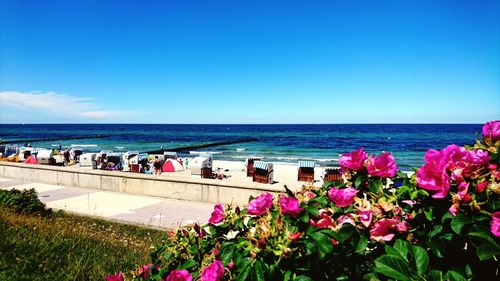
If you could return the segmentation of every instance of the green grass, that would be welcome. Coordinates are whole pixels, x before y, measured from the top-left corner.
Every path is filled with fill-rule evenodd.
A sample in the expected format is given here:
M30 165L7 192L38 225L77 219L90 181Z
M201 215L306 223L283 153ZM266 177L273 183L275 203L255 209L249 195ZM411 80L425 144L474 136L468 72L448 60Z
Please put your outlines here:
M164 232L162 231L106 221L98 219L62 213L56 213L48 218L37 215L19 214L5 208L0 208L0 280L104 280L105 276L120 270L130 276L138 264L149 263L149 254L152 250L152 246L161 242Z

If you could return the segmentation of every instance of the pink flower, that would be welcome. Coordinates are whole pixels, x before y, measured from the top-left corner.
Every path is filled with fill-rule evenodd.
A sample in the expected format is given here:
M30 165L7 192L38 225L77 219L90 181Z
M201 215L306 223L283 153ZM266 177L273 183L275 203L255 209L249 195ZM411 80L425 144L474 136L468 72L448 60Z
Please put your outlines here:
M421 167L417 170L416 177L417 182L418 186L427 190L435 192L435 194L431 197L438 198L443 198L447 195L450 188L450 178L446 172L447 162L443 159L443 155L440 151L434 150L428 150L425 156L425 165Z
M288 233L287 236L291 241L295 241L299 239L301 237L302 233L301 232L297 232L295 233Z
M224 209L222 205L223 204L216 204L214 207L214 209L208 222L214 224L216 224L222 221L224 217Z
M363 169L364 167L364 161L366 160L367 156L366 152L365 152L363 147L362 146L359 150L355 150L349 153L345 153L340 156L339 163L342 168L346 168L357 171Z
M351 213L344 215L340 216L337 220L337 226L333 229L336 231L340 230L344 224L348 223L354 226L355 225L354 218L354 214L352 213Z
M335 225L335 223L332 217L327 214L328 213L322 212L324 213L321 213L319 218L316 222L312 219L310 219L310 225L319 228L328 228L333 229Z
M266 192L261 194L257 197L249 202L247 207L248 209L247 213L253 215L262 215L266 213L272 206L273 196L269 193Z
M452 207L449 208L449 212L453 215L451 216L455 216L460 212L459 203L456 203L450 206Z
M457 195L461 202L467 203L471 201L472 200L470 196L467 192L468 192L468 189L469 183L463 182L461 182L458 187L458 190Z
M408 231L410 227L409 223L405 221L403 221L399 222L396 226L396 230L400 233L403 233Z
M228 264L227 268L230 270L232 270L234 267L234 262L232 261Z
M500 237L500 211L498 211L492 214L492 220L491 231L496 237Z
M393 155L390 153L383 153L375 158L372 154L368 159L367 171L370 175L374 176L387 178L396 176L397 168Z
M121 271L119 272L115 275L112 274L107 276L106 279L106 281L124 281L123 273Z
M150 263L146 265L141 265L139 268L138 273L137 271L137 276L146 279L150 276L149 275L151 267L152 264Z
M361 222L365 227L369 227L372 221L372 211L370 210L357 210L356 213L358 216Z
M217 260L214 260L214 262L204 269L202 273L202 277L201 280L204 281L218 281L222 279L224 275L224 267L221 261Z
M479 183L476 188L476 190L480 193L484 191L490 183L489 181L484 181L480 183Z
M288 214L289 215L294 218L296 218L304 209L299 207L299 200L295 198L291 197L281 197L280 200L281 213L284 215Z
M485 165L489 164L490 160L490 158L488 152L484 150L479 149L477 150L473 150L469 151L468 161L473 164L480 165Z
M378 221L374 224L370 230L370 237L371 239L379 242L384 241L391 241L395 235L393 232L400 220L393 218L390 219L383 219Z
M488 122L482 127L483 139L489 144L495 144L496 141L500 140L500 121L496 120L498 121L492 121Z
M341 207L346 207L352 204L353 203L357 193L359 191L353 188L349 187L344 189L332 188L329 190L328 195L331 200L336 206Z
M187 270L172 270L166 278L165 281L191 281L192 279L192 277Z
M409 205L412 206L417 203L416 202L415 200L402 200L401 202Z

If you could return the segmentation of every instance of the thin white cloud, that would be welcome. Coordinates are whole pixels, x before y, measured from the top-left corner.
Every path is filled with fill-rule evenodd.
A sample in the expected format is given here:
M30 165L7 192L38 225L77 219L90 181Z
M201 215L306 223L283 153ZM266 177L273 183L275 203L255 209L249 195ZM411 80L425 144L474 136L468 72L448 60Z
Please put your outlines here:
M35 110L52 115L65 117L70 119L87 120L95 121L100 120L104 121L128 117L132 115L141 115L145 114L132 111L107 109L97 105L95 99L89 98L82 98L64 94L60 94L53 92L29 92L3 91L0 94L0 107L9 107L24 111Z

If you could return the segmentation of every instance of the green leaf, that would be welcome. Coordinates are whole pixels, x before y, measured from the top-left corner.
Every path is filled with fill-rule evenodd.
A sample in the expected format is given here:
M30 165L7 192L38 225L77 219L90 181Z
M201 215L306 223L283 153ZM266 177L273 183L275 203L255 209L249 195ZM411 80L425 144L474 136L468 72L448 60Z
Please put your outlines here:
M432 239L434 237L442 232L443 228L443 226L439 224L437 225L435 225L433 229L428 233L428 237Z
M247 280L248 277L250 272L251 266L251 260L250 258L246 258L242 260L241 260L237 268L241 268L242 269L238 272L237 279L235 279L239 281L243 281Z
M402 259L398 256L389 254L387 254L380 257L375 260L375 271L391 278L402 281L411 280L409 277L411 274L409 268L409 263Z
M494 247L496 246L498 249L498 245L495 240L489 233L482 231L472 231L468 233L469 238L470 237L473 237L478 238L487 242L493 246Z
M326 254L329 254L333 252L333 246L328 235L325 234L320 231L318 231L311 234L311 238L315 241L317 246L319 250L319 256L321 260Z
M436 257L440 258L444 258L444 253L445 243L446 242L441 239L437 238L438 239L433 239L429 242L429 246L431 251Z
M451 227L454 232L460 235L464 227L471 223L472 223L472 218L471 216L467 216L461 213L459 213L452 219L451 223Z
M421 276L426 272L429 265L429 258L426 251L421 247L419 246L411 246L411 250L414 260L418 274Z
M424 212L425 216L428 221L432 221L433 219L433 210L431 207L430 209L424 210Z
M316 244L313 242L307 239L305 239L304 241L303 239L303 244L305 252L305 255L308 256L313 254L316 248Z
M359 188L363 186L366 181L366 178L363 176L359 176L361 177L357 177L355 181L355 187L359 189Z
M225 263L225 265L229 264L233 256L234 252L236 248L236 245L232 243L232 245L228 246L223 248L221 252L221 259L224 265Z
M412 246L407 242L403 240L399 239L395 241L394 248L401 256L406 261L408 261L408 257L409 248Z
M350 224L344 224L341 229L337 232L329 231L329 232L332 237L333 238L337 240L341 243L345 242L345 241L353 235L356 231L355 227Z
M303 212L301 216L299 217L302 222L307 223L309 222L309 216L308 212Z
M261 262L257 260L254 265L254 269L255 269L254 273L255 279L257 281L264 281L265 279L264 272L262 268L262 264Z
M450 220L454 218L452 214L450 212L446 212L442 217L441 220L441 224L446 224L444 223L448 220Z
M495 256L500 254L500 250L498 246L492 245L488 243L481 245L476 249L476 253L480 260L482 261L490 259Z
M368 238L364 235L360 235L359 241L358 241L355 252L357 253L361 253L365 251L368 244Z
M316 202L321 204L324 205L328 204L329 200L327 197L323 196L320 196L316 197L309 202Z
M312 215L317 217L318 215L319 217L319 210L315 207L311 206L307 206L306 209L307 212Z
M189 260L183 264L178 268L181 270L188 269L197 265L198 263L195 261L191 259L192 260Z
M291 280L292 272L293 271L287 270L284 275L283 280L284 281L289 281Z
M313 279L312 279L308 276L304 275L300 275L298 276L293 280L298 281L313 281Z
M377 179L370 183L370 191L377 194L381 191L382 183L380 179Z
M457 272L452 270L449 270L446 274L444 278L446 279L444 280L455 281L467 281L467 280L464 276Z
M438 270L433 270L429 273L428 278L428 280L431 281L443 281L443 276L442 271Z

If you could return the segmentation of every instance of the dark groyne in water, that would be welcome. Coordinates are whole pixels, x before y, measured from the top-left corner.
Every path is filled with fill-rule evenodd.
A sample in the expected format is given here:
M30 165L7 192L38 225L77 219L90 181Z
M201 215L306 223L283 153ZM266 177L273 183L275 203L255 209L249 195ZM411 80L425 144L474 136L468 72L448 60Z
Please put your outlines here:
M0 140L0 144L5 144L20 143L31 142L29 143L38 142L54 141L65 140L74 140L83 139L104 138L108 138L111 136L108 134L99 134L97 135L93 135L73 136L65 136L49 138L43 138L25 139L5 140Z
M244 143L249 142L253 142L257 141L257 138L247 138L243 139L235 140L231 141L215 142L203 144L188 146L175 148L163 149L152 151L148 151L144 153L153 154L162 154L166 151L177 152L182 152L194 149L198 149L217 146L233 144Z

